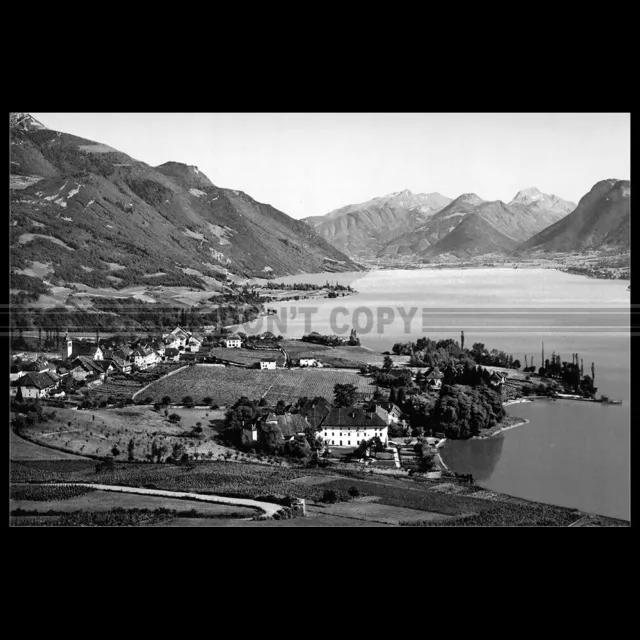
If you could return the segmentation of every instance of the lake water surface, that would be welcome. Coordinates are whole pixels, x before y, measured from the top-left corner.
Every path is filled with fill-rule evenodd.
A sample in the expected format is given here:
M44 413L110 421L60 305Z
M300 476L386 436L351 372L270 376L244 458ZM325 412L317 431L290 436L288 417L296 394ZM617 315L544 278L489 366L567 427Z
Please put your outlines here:
M540 367L542 341L547 359L554 350L567 361L575 351L583 360L586 374L594 361L598 391L624 401L620 407L570 401L541 401L510 406L509 413L532 421L528 425L507 431L493 439L450 442L442 449L444 462L456 471L473 474L484 487L528 499L571 507L629 520L630 432L630 353L628 280L599 280L548 269L497 269L452 269L384 270L361 273L297 275L277 279L281 282L337 283L350 285L360 293L344 298L271 303L287 321L270 330L295 338L310 330L322 333L334 332L336 322L348 332L354 325L363 345L379 351L390 350L393 344L423 337L460 339L460 330L464 330L466 347L476 342L511 353L524 364L525 354ZM403 309L406 317L416 308L412 320L404 321L398 309ZM304 318L300 311L302 307L312 308Z

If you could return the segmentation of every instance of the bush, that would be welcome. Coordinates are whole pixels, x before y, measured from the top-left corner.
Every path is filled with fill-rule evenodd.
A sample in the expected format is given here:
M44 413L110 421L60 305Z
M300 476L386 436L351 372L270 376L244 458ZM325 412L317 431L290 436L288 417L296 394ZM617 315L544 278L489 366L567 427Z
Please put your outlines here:
M348 489L348 494L353 498L360 496L360 492L358 488L354 486L353 486Z
M211 397L207 396L202 399L202 404L207 405L211 405L213 401L213 400Z
M169 421L173 423L179 423L181 420L181 416L175 413L173 413L168 416Z
M331 489L325 490L321 499L321 502L331 504L348 501L352 497L350 494L343 491Z

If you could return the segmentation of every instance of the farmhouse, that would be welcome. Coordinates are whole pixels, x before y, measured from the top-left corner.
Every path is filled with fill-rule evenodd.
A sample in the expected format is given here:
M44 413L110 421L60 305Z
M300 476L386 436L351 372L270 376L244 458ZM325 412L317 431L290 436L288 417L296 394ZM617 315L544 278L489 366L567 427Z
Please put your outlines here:
M111 360L102 360L94 362L104 371L105 377L110 374L114 372L116 369L113 364Z
M299 354L299 366L302 367L314 366L318 366L319 364L313 353L305 353L307 352Z
M228 336L225 340L225 344L226 348L241 348L242 344L241 337L236 334L232 334L234 335Z
M192 352L196 352L200 351L203 343L203 339L195 335L191 335L187 340L186 347Z
M165 350L165 343L161 340L155 340L150 343L149 347L155 351L160 357L164 356Z
M128 361L132 358L133 354L133 349L126 345L122 345L114 351L115 355L123 359Z
M506 376L498 373L494 371L491 375L489 379L491 386L498 388L505 384Z
M164 356L165 361L174 361L172 362L178 361L180 357L180 353L178 349L173 347L169 347L165 349Z
M398 424L402 416L402 412L397 405L389 402L382 402L380 406L387 411L388 415L388 419L389 423Z
M430 389L440 389L442 385L442 380L444 376L438 369L434 368L425 378L427 385Z
M43 358L35 358L37 359L21 366L22 372L45 372L55 367L49 365L47 360Z
M47 371L48 372L29 372L12 384L11 391L11 395L16 395L19 387L24 398L39 398L47 396L55 390L59 385L60 379L55 373Z
M310 427L309 422L300 414L287 413L280 415L276 415L271 412L262 420L257 420L251 425L243 430L242 441L246 444L253 442L263 443L266 439L265 432L274 429L280 434L285 441L291 440L297 435L304 435L305 429Z
M276 359L274 358L262 358L260 361L260 368L263 369L276 369Z
M70 375L77 380L84 380L90 376L96 376L101 379L104 379L105 374L103 369L99 365L89 358L84 356L78 356L71 364Z
M380 414L380 406L373 412L354 406L345 408L335 408L330 411L322 422L320 435L326 443L335 446L357 446L362 442L378 436L385 446L388 442L388 423Z
M114 369L122 373L130 373L132 365L129 361L111 353L110 352L105 360L111 363Z
M183 329L179 326L178 326L169 334L162 335L167 346L176 346L184 348L191 334L187 331Z

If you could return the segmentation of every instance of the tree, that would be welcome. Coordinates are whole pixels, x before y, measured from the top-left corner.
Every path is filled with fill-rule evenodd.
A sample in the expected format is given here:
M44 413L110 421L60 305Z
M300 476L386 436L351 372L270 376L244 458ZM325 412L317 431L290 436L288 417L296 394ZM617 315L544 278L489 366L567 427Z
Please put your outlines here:
M167 405L171 404L171 398L167 395L162 398L162 403L163 405Z
M121 452L115 444L111 450L111 452L114 457L114 458L120 455Z
M133 438L131 438L127 446L128 456L128 461L133 463L134 459L135 444Z
M306 458L310 456L312 452L312 450L305 436L296 435L292 440L286 442L284 448L285 455L296 458Z
M207 396L202 399L202 403L205 405L211 405L213 401L212 397Z
M384 359L382 367L382 371L387 372L388 372L392 369L394 364L392 357L388 355L383 358Z
M182 443L176 442L173 446L171 456L171 460L176 464L181 464L183 455L186 453L186 449Z
M184 406L188 408L192 408L194 405L194 401L192 397L190 396L185 396L182 400L183 407Z
M178 423L181 421L181 417L179 414L173 413L168 416L169 421L173 423Z
M351 406L355 403L357 392L357 387L352 384L343 384L337 383L334 387L334 405L337 407L347 407Z
M164 456L167 452L168 448L166 444L157 442L155 439L152 443L152 449L151 453L152 459L155 459L156 463L161 463Z
M278 401L275 408L275 414L278 415L284 415L286 410L286 404L284 400L278 400Z

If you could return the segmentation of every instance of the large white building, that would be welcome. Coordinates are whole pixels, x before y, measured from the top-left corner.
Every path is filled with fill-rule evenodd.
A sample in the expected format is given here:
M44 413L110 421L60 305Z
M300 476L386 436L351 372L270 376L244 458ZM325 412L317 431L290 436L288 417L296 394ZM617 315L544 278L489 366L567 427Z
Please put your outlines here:
M241 348L242 344L241 337L236 334L232 334L234 335L229 336L225 339L225 343L227 348Z
M374 437L378 436L385 446L388 442L388 413L377 405L374 411L368 411L362 408L351 407L345 408L333 408L322 421L320 434L326 444L330 446L343 447L356 447L364 441L367 441Z

